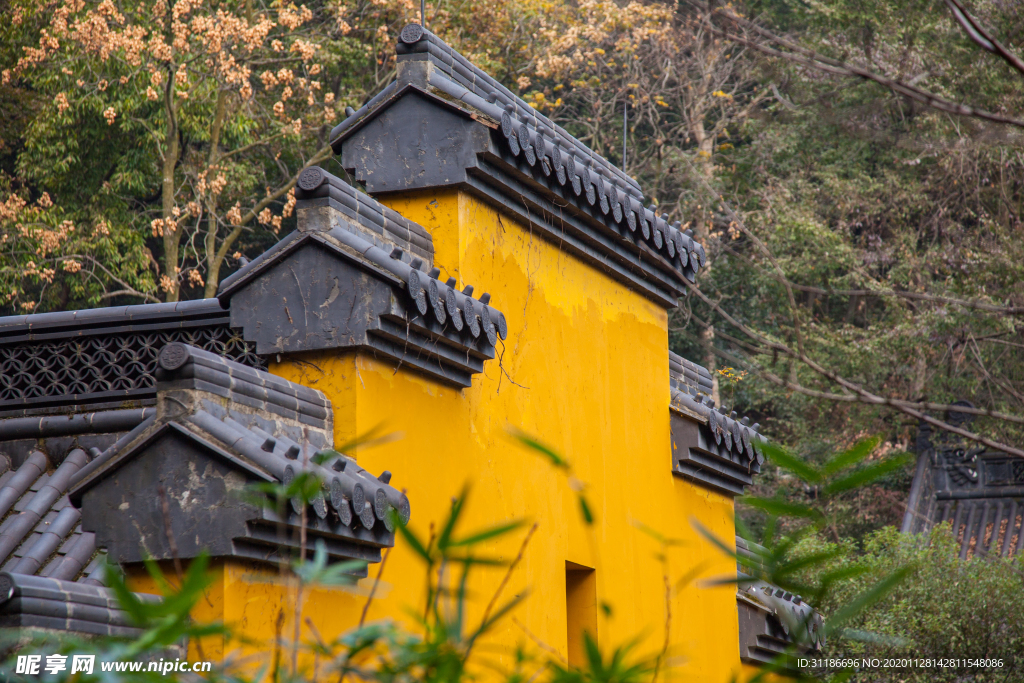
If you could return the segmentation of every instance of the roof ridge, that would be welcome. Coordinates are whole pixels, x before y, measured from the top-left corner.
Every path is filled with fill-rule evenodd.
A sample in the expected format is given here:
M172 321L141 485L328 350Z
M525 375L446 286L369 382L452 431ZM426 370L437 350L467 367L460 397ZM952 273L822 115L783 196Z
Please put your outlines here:
M593 260L670 308L687 290L682 280L695 281L697 271L706 264L707 254L691 231L657 213L654 205L643 207L644 195L638 182L496 81L431 32L415 23L402 29L397 46L399 65L397 80L333 128L329 137L335 153L342 154L343 143L353 137L356 146L342 160L372 192L387 192L424 186L462 184L513 211L523 212L516 206L509 206L501 197L512 196L530 205L527 220L545 227L560 244L565 240L586 259ZM404 175L409 169L399 166L392 177L387 171L378 172L388 164L372 147L360 148L363 126L409 92L414 92L446 108L453 109L489 129L488 135L464 140L452 154L476 154L431 166L432 171L410 180ZM497 190L478 177L486 177Z

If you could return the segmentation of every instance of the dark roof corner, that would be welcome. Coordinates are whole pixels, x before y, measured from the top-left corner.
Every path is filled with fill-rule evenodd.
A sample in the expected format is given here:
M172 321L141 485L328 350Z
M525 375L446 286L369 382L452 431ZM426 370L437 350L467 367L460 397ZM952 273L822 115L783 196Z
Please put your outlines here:
M540 229L540 233L665 307L673 308L708 257L693 235L644 205L645 198L638 183L496 81L425 28L413 23L402 30L398 46L398 78L331 132L332 149L342 157L342 165L373 194L428 187L461 186ZM407 153L424 149L437 150L429 155ZM379 118L382 125L366 125Z
M797 669L794 655L811 656L821 652L825 644L824 620L818 612L801 597L765 581L749 577L742 569L738 571L739 585L736 595L739 621L740 658L743 663L754 665L781 665L784 671L792 672ZM758 566L766 550L740 537L736 537L737 555Z
M69 498L81 508L82 524L117 562L138 562L149 556L161 559L193 557L206 550L216 557L230 556L275 563L281 554L298 550L290 530L283 542L277 530L280 522L293 529L301 523L301 504L294 500L282 521L276 511L259 507L241 495L248 484L263 481L287 483L302 473L314 474L324 487L310 507L307 525L310 550L322 541L332 561L350 559L379 562L381 548L394 544L392 509L404 523L411 515L407 496L360 468L353 460L332 451L331 405L321 393L182 344L170 344L160 351L157 414L75 474ZM177 550L170 549L163 526L152 528L155 520L164 520L168 514Z
M457 387L469 387L473 375L482 372L484 361L495 358L495 344L507 336L508 326L504 314L491 304L488 293L473 299L471 286L460 292L453 281L440 281L439 270L423 259L396 246L387 251L363 231L351 228L351 217L347 214L290 234L270 250L224 281L217 296L226 305L230 302L231 327L241 328L244 339L254 341L259 354L287 353L332 348L361 348ZM318 180L300 193L299 208L307 201L326 201L343 206L353 195L364 196L339 179L316 168ZM386 212L379 214L387 225L400 225ZM364 216L366 201L356 206ZM394 235L399 228L387 228Z
M669 364L670 378L670 399L673 472L689 480L728 495L742 495L746 486L750 485L764 462L763 444L767 440L758 432L759 424L749 425L749 418L741 417L722 406L716 408L710 396L712 382L710 373L704 368L670 352Z

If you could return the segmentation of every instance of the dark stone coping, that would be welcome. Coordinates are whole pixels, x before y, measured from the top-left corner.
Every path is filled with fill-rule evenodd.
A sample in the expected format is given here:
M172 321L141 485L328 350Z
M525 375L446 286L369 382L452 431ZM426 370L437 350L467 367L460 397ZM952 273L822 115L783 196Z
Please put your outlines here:
M433 289L437 288L437 302L446 302L450 292L468 327L471 322L466 310L474 310L476 318L489 318L496 333L503 339L507 336L507 325L503 314L483 300L490 297L484 293L479 301L426 272L424 262L397 249L389 253L354 232L336 227L326 232L292 232L273 247L238 271L222 283L218 296L225 305L229 305L230 299L235 292L270 266L308 240L315 240L331 248L339 254L359 263L373 274L382 275L392 284L404 288L418 308L418 316L414 312L411 317L431 317L442 323L448 319L448 315L439 315L433 299ZM337 185L346 183L323 171L323 183L333 189Z
M45 438L84 434L98 434L129 431L146 419L155 414L155 408L141 408L139 409L115 410L67 415L36 417L20 417L0 419L0 442L28 438Z
M794 670L793 650L802 655L810 655L821 652L825 644L824 620L818 612L798 596L762 580L737 572L740 583L737 593L741 657L742 662L753 665L780 664L787 670Z
M749 418L737 419L735 411L729 413L725 407L713 408L711 399L700 393L692 394L677 390L672 390L672 405L676 408L682 408L685 413L702 418L703 425L714 444L720 448L722 454L735 458L738 462L753 463L758 467L764 463L764 455L761 445L767 440L758 431L759 425L748 426Z
M495 105L493 111L498 115L491 118L496 122L500 120L501 113L510 108L515 116L524 118L553 139L557 139L569 151L581 157L592 160L599 169L629 190L632 196L642 197L640 185L632 178L603 158L595 153L552 121L515 95L487 73L477 67L432 32L416 24L410 24L403 29L397 49L399 55L422 55L441 67L448 76L488 104ZM331 136L332 144L345 129L375 107L388 93L382 92L332 130ZM492 113L480 107L486 114Z
M695 391L708 395L713 392L713 380L709 370L670 351L669 356L669 370L672 387L691 394Z
M0 625L45 628L100 635L137 636L142 631L134 625L126 612L121 609L113 591L105 587L18 573L0 572ZM161 599L158 595L135 594L142 602L158 603Z
M409 498L387 483L391 476L374 477L345 456L339 455L331 461L319 465L303 460L304 447L283 433L271 434L256 425L264 418L251 415L245 424L246 414L229 411L215 415L204 408L201 401L189 401L182 387L161 385L158 389L158 401L169 396L180 410L165 410L161 416L148 419L74 474L70 481L72 503L80 504L83 493L152 441L167 428L173 429L190 439L202 441L208 449L259 478L287 482L300 472L312 472L324 482L327 493L315 503L309 518L324 520L329 510L336 514L343 527L363 527L364 531L391 534L394 529L387 511L394 508L402 521L408 521L410 513ZM185 345L168 345L160 353L161 368L168 373L179 372L207 353L193 347L177 348ZM321 393L260 372L277 385L322 401L329 415L332 407ZM312 426L319 431L319 443L331 444L330 423ZM245 366L237 366L240 371L256 373ZM309 446L305 446L305 456L313 456ZM237 402L237 395L228 396L229 402Z
M202 381L263 402L276 404L289 410L322 420L329 418L330 402L322 392L281 378L268 372L254 369L246 365L226 359L219 355L190 345L174 342L165 346L160 353L157 374L157 390L171 383L177 386ZM177 353L177 368L170 365L166 358Z
M366 346L374 353L460 387L470 387L472 375L482 371L484 361L494 358L496 341L507 338L508 326L504 314L493 306L487 292L474 299L470 285L460 292L451 280L441 281L437 267L428 271L423 260L397 248L387 251L367 240L363 233L347 228L344 220L328 229L307 229L291 233L224 283L218 295L226 307L232 298L270 270L310 244L326 249L397 291L388 312L375 314L374 323L360 341L332 340L327 344ZM308 183L299 203L322 203L338 209L337 187L346 183L318 168L317 184ZM273 349L256 345L259 353L272 353ZM249 336L248 322L236 320Z
M406 260L411 260L418 255L432 265L433 253L432 238L425 228L406 219L400 214L378 202L367 194L358 191L347 183L318 167L309 167L300 175L300 182L296 189L296 197L301 200L319 196L330 196L336 200L334 206L348 218L378 234L408 245L405 250L413 253ZM293 232L252 261L222 281L218 289L218 299L227 307L231 293L248 280L268 262L273 262L278 253L287 248L301 233Z
M400 61L425 60L435 67L418 87L425 95L436 91L437 99L464 111L471 117L496 130L496 139L501 141L503 165L519 170L537 181L540 192L554 198L560 214L578 213L609 233L622 247L604 247L610 252L640 248L668 266L677 278L695 279L696 271L707 262L703 247L692 239L692 234L669 224L649 208L642 208L643 195L637 182L592 151L475 66L433 34L417 25L409 25L404 30L398 48ZM390 85L359 110L338 125L330 134L335 153L340 153L344 140L372 119L376 110L403 95L410 85L399 80ZM679 296L686 290L679 281L672 295Z
M101 334L172 329L180 327L208 326L221 323L226 325L229 319L229 312L223 308L217 299L202 299L191 301L89 309L4 317L0 318L0 345Z

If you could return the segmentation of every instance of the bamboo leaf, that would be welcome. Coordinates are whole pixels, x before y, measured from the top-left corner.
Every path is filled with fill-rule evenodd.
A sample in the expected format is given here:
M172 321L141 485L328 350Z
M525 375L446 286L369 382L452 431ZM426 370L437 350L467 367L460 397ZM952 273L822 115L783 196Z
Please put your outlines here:
M829 484L823 489L822 493L827 496L832 496L838 493L863 486L879 479L890 473L903 467L911 458L910 454L903 454L867 466Z
M880 436L875 436L861 440L849 449L832 457L822 468L822 473L827 477L835 474L842 470L859 463L869 456L877 447L881 440Z
M506 534L519 528L523 525L523 521L515 521L509 523L492 527L475 533L463 539L449 541L448 547L457 547L472 546L502 535Z
M823 475L811 465L777 445L772 443L764 443L762 447L767 458L778 467L788 470L807 483L816 483L822 481Z

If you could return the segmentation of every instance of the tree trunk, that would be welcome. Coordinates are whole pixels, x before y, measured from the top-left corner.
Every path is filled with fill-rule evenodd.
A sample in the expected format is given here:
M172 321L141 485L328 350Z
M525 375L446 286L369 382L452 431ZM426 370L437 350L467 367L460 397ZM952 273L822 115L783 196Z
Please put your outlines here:
M207 274L204 294L206 298L211 298L215 295L219 279L219 271L222 259L217 258L216 238L218 233L217 204L216 197L210 194L206 203L207 234L205 240L205 255L207 270ZM210 150L207 165L207 178L218 172L217 165L220 157L219 148L219 140L227 112L227 95L226 91L221 91L218 96L215 118L211 126L210 137Z
M165 275L172 284L164 299L169 302L179 301L178 266L180 231L174 221L173 210L175 206L175 170L179 159L180 151L178 131L176 123L176 109L174 101L174 73L168 69L168 80L165 90L165 108L167 116L167 147L163 158L162 181L162 216L164 223L163 236L164 254L163 258Z

